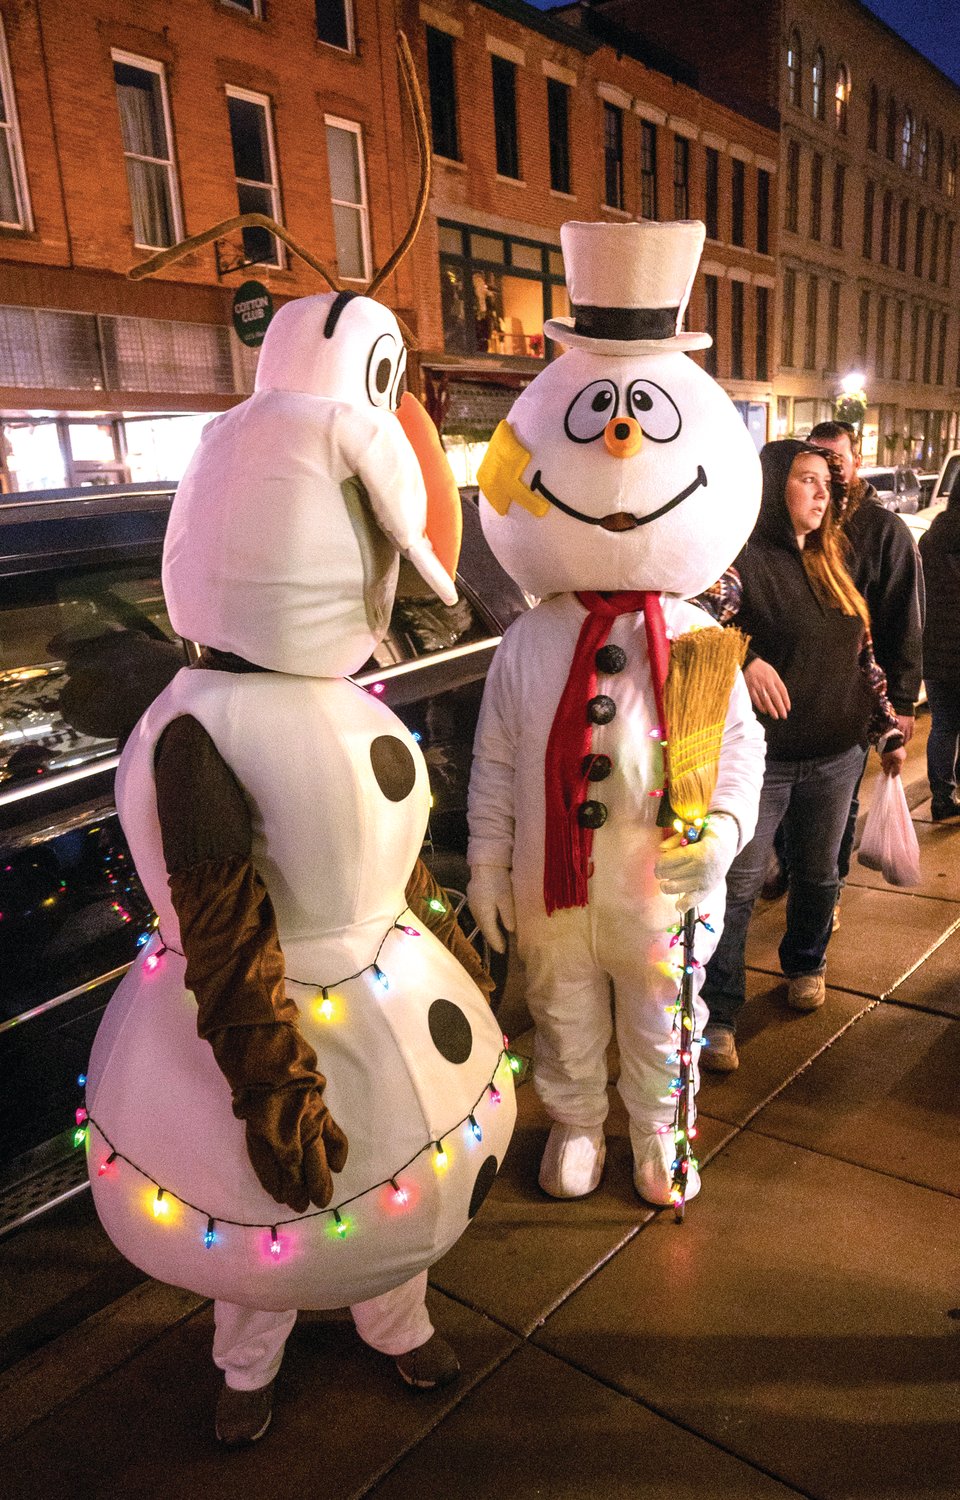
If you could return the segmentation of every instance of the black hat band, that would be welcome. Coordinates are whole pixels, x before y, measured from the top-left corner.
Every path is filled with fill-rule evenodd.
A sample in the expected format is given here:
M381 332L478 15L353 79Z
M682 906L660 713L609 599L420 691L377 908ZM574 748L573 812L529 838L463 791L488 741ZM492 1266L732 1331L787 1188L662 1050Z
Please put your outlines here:
M591 338L615 340L665 339L676 335L680 312L680 307L657 309L605 307L575 304L572 309L574 316L574 332Z

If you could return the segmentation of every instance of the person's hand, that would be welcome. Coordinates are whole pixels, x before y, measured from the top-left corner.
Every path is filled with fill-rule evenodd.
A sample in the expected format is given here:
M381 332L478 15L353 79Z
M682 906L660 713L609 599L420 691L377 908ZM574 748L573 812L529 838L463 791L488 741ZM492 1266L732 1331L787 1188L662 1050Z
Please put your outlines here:
M507 868L490 865L476 865L472 870L466 893L468 906L484 937L494 951L501 953L506 952L506 939L503 932L514 933L516 925L515 910L511 874Z
M660 847L653 871L664 894L677 896L677 909L682 914L699 903L723 881L737 851L739 828L735 819L727 814L717 813L712 815L699 840L682 846L679 832L665 840Z
M903 715L897 714L896 718L898 726L903 737L903 742L904 746L908 745L914 733L915 723L915 719L913 715Z
M755 658L743 668L743 674L753 706L760 713L773 719L785 719L788 715L791 707L789 695L785 684L774 668L768 663L760 658Z
M906 758L906 750L904 746L899 748L881 753L881 765L883 773L888 776L896 776L900 774L901 767Z

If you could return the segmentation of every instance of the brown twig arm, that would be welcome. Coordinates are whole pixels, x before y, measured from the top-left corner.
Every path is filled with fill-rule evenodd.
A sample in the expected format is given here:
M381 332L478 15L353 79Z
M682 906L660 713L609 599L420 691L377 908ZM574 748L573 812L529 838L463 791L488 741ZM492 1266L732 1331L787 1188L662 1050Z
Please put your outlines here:
M234 216L155 254L127 271L128 279L139 280L156 273L210 242L234 230L246 227L260 227L266 229L284 242L290 250L301 258L324 278L333 291L341 290L339 280L326 266L295 240L283 226L270 217L259 213L252 212Z

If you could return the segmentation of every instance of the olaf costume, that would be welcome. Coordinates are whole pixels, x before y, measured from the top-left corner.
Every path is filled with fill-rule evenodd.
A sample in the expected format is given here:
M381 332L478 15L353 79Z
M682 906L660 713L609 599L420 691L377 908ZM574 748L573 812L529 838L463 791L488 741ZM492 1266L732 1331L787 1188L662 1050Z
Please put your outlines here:
M398 324L389 310L367 298L329 294L292 301L276 314L262 347L255 395L208 425L175 498L165 543L164 584L171 620L183 638L204 643L200 663L179 673L140 719L125 748L116 782L119 816L160 925L108 1005L87 1072L90 1175L98 1214L118 1249L149 1274L216 1299L215 1359L232 1391L257 1392L272 1382L297 1310L350 1306L363 1339L392 1357L422 1347L433 1333L424 1303L427 1269L461 1234L492 1183L510 1138L515 1112L509 1061L487 1001L454 958L407 908L404 891L423 839L430 804L427 771L418 744L383 702L343 678L360 669L388 628L401 551L447 604L455 601L453 556L439 562L426 531L428 496L412 440L394 411L406 357Z
M663 728L649 649L660 610L667 639L709 624L702 610L687 601L719 577L751 532L759 505L760 469L754 445L728 397L684 352L709 345L709 336L680 331L705 236L701 223L621 224L568 223L560 230L573 318L550 320L544 331L568 348L527 387L495 434L479 474L483 530L498 560L522 588L543 601L508 627L486 681L470 789L470 906L490 942L502 949L500 926L516 932L535 1027L534 1081L553 1124L541 1166L540 1185L555 1198L579 1197L597 1187L603 1169L608 1047L615 1027L620 1056L619 1089L629 1115L636 1188L651 1203L669 1203L673 1171L673 1019L677 981L668 931L681 911L699 903L715 932L697 926L697 960L706 963L722 924L725 869L753 834L765 759L763 737L740 674L729 702L708 826L699 844L667 847L657 823L663 779ZM700 1038L708 1012L698 997L696 1036ZM694 1168L686 1197L700 1188Z

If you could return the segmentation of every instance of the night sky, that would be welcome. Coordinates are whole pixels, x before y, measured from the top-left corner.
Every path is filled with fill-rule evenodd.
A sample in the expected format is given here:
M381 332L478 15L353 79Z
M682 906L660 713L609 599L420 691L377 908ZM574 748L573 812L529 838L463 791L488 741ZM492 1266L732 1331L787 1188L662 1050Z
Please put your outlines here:
M864 5L904 38L933 63L955 83L960 87L960 3L956 0L863 0Z

